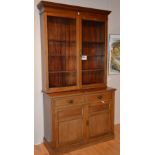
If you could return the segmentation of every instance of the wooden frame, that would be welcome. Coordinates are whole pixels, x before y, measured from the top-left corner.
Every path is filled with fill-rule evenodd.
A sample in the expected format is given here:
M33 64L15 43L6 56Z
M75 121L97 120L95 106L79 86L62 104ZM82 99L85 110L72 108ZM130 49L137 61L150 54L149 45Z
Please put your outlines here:
M109 63L108 61L109 69L109 74L111 75L120 74L120 35L118 34L110 34L109 37ZM118 50L117 51L117 55L115 54L114 56L114 49ZM112 44L117 44L117 48L116 45L115 46L115 47L112 46L114 45ZM115 67L113 68L110 66L114 65ZM113 61L113 62L110 61L114 60ZM112 53L113 50L113 55Z

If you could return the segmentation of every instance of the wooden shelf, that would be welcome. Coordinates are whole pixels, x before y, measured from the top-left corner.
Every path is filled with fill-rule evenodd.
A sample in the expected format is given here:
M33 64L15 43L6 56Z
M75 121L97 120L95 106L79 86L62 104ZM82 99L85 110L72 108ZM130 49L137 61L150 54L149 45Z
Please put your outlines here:
M106 55L87 55L86 53L87 57L104 57ZM83 55L85 55L84 53Z
M70 57L76 57L76 55L47 55L50 57L67 57L65 58ZM104 57L106 55L90 55L84 54L82 55L87 55L87 57Z
M76 55L69 55L65 54L67 55L47 55L50 57L67 57L65 58L70 57L76 57Z
M61 43L76 43L76 41L68 40L48 40L49 43L54 43L52 42Z
M49 74L53 73L51 74L58 73L76 73L76 71L49 71Z
M105 42L100 41L102 42L96 41L84 41L81 43L86 44L104 44Z
M82 72L93 72L94 71L95 72L100 71L104 71L104 69L89 69L87 70L82 70Z
M57 71L53 72L49 72L49 86L52 87L56 88L57 87L61 87L72 86L76 86L76 81L77 83L76 76L76 72L74 71Z

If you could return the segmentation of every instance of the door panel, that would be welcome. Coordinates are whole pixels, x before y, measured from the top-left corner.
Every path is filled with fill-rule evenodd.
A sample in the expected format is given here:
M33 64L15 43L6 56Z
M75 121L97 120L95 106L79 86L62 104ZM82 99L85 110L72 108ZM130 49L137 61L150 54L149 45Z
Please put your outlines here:
M62 109L57 111L58 127L57 126L58 132L58 145L61 146L69 144L75 144L79 142L82 142L84 138L84 132L83 134L84 129L84 125L83 127L84 122L84 118L83 114L84 106L82 105L78 105L80 106L75 106Z
M94 138L100 136L102 136L110 132L111 128L111 120L110 116L111 118L110 111L110 102L100 103L97 102L95 105L95 103L90 105L89 108L89 138Z
M94 115L89 118L89 137L91 138L103 135L109 132L110 123L109 116L109 112L105 112L103 113Z
M73 143L80 142L83 138L83 128L82 130L83 126L82 127L83 120L81 119L75 119L77 120L72 120L63 122L59 122L59 145L61 145Z

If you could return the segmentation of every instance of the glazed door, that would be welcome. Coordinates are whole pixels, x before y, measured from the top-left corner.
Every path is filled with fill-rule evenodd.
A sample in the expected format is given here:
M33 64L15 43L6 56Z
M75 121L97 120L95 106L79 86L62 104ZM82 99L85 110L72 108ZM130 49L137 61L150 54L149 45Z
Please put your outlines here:
M107 59L106 52L106 27L106 23L104 19L101 18L89 17L86 16L82 17L82 51L81 55L82 67L82 87L102 87L106 86L106 76L107 68L106 63Z
M60 14L60 13L56 15L54 14L48 14L47 17L47 46L48 50L47 55L47 74L48 88L54 92L59 91L76 89L78 84L77 69L78 68L77 61L78 60L77 53L77 28L76 24L77 22L76 15L74 14Z

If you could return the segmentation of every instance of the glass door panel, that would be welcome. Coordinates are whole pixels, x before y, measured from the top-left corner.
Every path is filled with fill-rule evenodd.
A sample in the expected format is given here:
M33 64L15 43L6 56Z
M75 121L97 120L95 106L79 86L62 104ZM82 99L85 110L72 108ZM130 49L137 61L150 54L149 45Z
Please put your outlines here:
M103 64L107 63L105 61L105 26L104 22L98 21L86 20L82 20L82 84L84 85L88 84L92 84L103 83L104 81L104 71L105 65Z
M48 44L48 52L49 50L48 57L48 72L49 84L49 88L62 87L76 86L77 84L77 63L76 44L76 19L67 18L61 17L56 17L48 16L47 18Z

